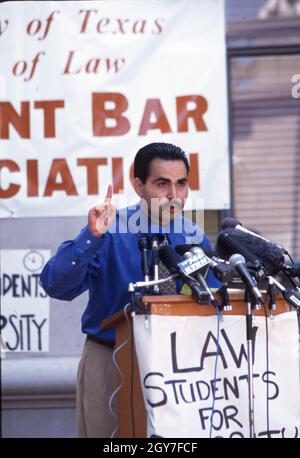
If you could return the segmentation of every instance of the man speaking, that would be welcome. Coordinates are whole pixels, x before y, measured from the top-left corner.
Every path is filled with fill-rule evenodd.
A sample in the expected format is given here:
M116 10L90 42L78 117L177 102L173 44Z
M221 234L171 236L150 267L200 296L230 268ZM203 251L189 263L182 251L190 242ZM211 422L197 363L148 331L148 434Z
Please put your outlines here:
M164 234L165 242L173 247L193 241L204 249L210 249L210 243L203 231L189 220L183 217L182 212L188 193L188 182L189 164L185 152L178 147L167 143L151 143L141 148L135 156L133 186L140 199L140 204L117 211L112 201L112 186L108 187L106 197L103 203L90 209L88 216L88 224L74 240L62 243L57 252L46 264L41 275L41 284L49 296L70 301L85 291L89 290L89 300L82 317L82 330L87 336L78 370L77 391L77 423L79 437L110 437L116 425L109 409L109 399L116 386L116 376L112 358L115 336L114 330L101 330L100 323L124 307L129 302L128 283L143 280L139 240L146 235ZM206 278L209 287L219 286L218 282L211 271ZM174 292L179 294L182 284L177 280Z

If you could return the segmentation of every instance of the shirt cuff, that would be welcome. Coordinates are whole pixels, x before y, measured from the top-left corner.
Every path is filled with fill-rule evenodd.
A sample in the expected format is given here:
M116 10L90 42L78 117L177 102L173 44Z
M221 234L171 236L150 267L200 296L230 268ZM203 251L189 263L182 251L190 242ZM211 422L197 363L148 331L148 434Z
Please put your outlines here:
M74 241L82 253L88 256L93 254L101 247L104 242L104 240L105 236L99 237L94 236L88 228L87 226L83 229L82 229L78 236L74 239Z

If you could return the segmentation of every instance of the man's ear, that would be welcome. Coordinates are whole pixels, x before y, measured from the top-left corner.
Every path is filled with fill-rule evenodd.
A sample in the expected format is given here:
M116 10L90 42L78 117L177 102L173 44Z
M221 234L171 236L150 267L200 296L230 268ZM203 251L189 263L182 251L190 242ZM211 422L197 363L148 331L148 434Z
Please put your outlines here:
M134 177L132 181L132 184L134 188L136 193L141 197L143 197L143 190L144 186L140 179L136 177Z

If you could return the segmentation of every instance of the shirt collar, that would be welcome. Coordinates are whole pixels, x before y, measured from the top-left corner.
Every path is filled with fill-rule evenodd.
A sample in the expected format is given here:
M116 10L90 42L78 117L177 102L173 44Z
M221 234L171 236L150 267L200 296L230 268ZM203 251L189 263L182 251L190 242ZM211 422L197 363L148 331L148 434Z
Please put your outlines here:
M184 217L183 215L178 216L175 220L170 222L167 226L162 226L159 224L151 221L149 217L142 211L139 202L137 204L118 210L115 226L110 228L111 232L115 231L121 233L125 233L129 232L132 234L149 234L150 236L156 234L167 234L168 239L171 244L186 243L196 243L198 244L202 242L204 237L204 232L189 219Z

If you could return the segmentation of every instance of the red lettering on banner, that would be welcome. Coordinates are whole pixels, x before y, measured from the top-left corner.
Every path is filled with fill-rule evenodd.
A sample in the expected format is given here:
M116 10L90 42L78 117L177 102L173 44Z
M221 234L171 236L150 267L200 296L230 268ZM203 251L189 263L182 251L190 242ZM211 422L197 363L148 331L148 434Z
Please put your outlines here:
M118 194L120 192L124 191L124 187L123 168L123 158L121 157L114 157L116 158L112 158L112 167L113 187L113 192L114 194Z
M93 136L121 136L127 134L131 127L129 119L124 114L129 105L127 98L124 94L107 92L108 93L92 93L92 112ZM207 110L208 106L207 100L203 96L197 95L190 95L176 97L176 105L177 127L178 132L189 132L188 120L192 120L197 131L207 131L207 127L204 121L203 117ZM10 134L9 129L10 125L14 127L19 136L26 139L30 138L30 102L24 101L20 103L21 108L19 114L10 102L0 102L0 139L10 139ZM159 129L161 133L171 133L172 129L165 111L159 98L153 99L146 99L138 135L146 135L149 130ZM54 138L56 135L56 110L64 108L66 103L62 100L43 100L34 102L34 108L43 110L44 130L44 138ZM87 70L91 71L96 70L97 64L96 59ZM187 106L192 101L195 105L193 108Z
M200 186L199 165L199 158L198 153L190 153L189 155L189 159L190 169L188 177L188 185L191 190L200 190Z
M152 129L159 129L163 133L167 133L172 132L171 128L165 113L162 107L161 103L159 99L147 99L146 102L145 108L138 135L146 135L148 131ZM150 121L150 117L156 116L154 121Z
M138 33L145 34L147 22L146 20L138 20L134 23L132 32L136 34Z
M33 36L37 35L39 31L43 28L43 23L44 22L39 19L34 19L28 23L26 31L28 35ZM52 22L55 14L60 14L60 10L56 10L52 12L51 12L49 16L47 17L46 22L46 26L42 36L41 35L38 39L39 41L44 40L47 36Z
M118 136L125 135L130 129L130 124L127 118L121 115L128 109L128 102L126 97L120 93L93 93L92 96L93 124L93 136ZM113 121L115 125L111 127L107 126L107 120ZM114 108L107 108L108 103L112 104Z
M125 58L118 58L114 59L110 58L94 57L86 61L83 65L81 56L77 64L76 61L77 54L73 50L69 52L66 64L62 74L67 75L74 75L82 73L91 74L99 74L102 70L102 73L107 73L112 72L117 73L121 70L125 63Z
M12 125L15 129L21 138L30 139L30 102L21 102L21 110L20 114L18 113L10 102L0 102L0 139L10 139L9 130L9 126ZM44 121L44 138L51 138L55 137L55 109L64 108L64 100L52 100L50 101L38 101L34 102L34 109L43 109Z
M23 79L25 82L30 81L33 77L36 71L38 63L40 62L40 58L46 54L42 51L37 53L30 63L30 61L24 61L26 60L17 61L12 68L12 72L14 76L18 77L22 76L26 74L28 69L28 71L29 75L25 78Z
M108 26L110 22L109 18L102 18L97 24L96 29L98 33L106 33L107 29L107 25Z
M21 186L18 184L11 183L8 187L7 189L2 189L4 188L0 187L0 198L10 198L16 195L18 192ZM0 160L0 171L1 173L1 169L5 169L6 168L11 172L16 172L20 171L19 167L14 161L10 160Z
M67 62L65 68L63 72L63 74L76 74L80 73L81 69L82 68L79 68L75 69L75 70L71 68L73 57L75 53L75 51L70 51L68 57Z
M122 93L92 93L93 125L93 132L94 136L118 136L127 134L130 129L130 122L123 114L127 109L129 104L127 98ZM197 131L207 131L207 127L204 121L203 117L206 112L208 107L208 103L204 96L196 95L188 95L186 96L180 96L176 97L176 106L177 126L178 132L188 132L189 128L188 124L189 118L193 121ZM165 111L159 98L154 99L146 99L143 113L138 135L146 135L149 130L158 129L163 133L171 133L172 129ZM107 125L107 121L114 121L114 126L110 127ZM106 103L110 103L113 105L109 110ZM189 103L193 103L195 106L188 108Z
M130 23L129 19L116 19L118 25L117 29L115 29L114 28L113 33L117 33L119 32L123 34L124 34L126 33L126 29L125 24L129 24Z
M94 58L89 60L86 65L86 73L92 73L97 74L99 70L100 62L100 58Z
M164 19L160 18L161 19L156 19L154 22L154 24L157 29L157 31L156 32L152 30L152 34L157 35L155 34L160 34L162 31L162 23L160 22L164 22Z
M88 184L87 191L88 195L98 195L99 193L98 178L98 166L103 165L107 165L107 158L79 158L76 163L80 166L85 166L87 169L87 186Z
M19 115L10 102L0 102L0 139L9 139L9 125L11 124L19 134L21 138L30 138L30 119L29 108L30 110L29 102L21 102L21 112Z
M154 35L162 34L164 18L157 18L153 20L145 19L140 19L134 20L127 18L109 18L105 17L95 22L95 14L98 15L98 10L94 9L82 9L78 11L81 16L83 12L81 27L79 33L91 32L91 27L95 27L97 33L123 34L123 35L131 33L136 34L144 34L148 33Z
M3 19L3 23L0 19L0 37L2 36L7 29L9 24L9 22L6 18L4 21Z
M84 18L80 32L81 33L85 33L86 31L87 26L89 19L91 13L96 13L99 11L95 10L80 10L78 14L85 13Z
M34 197L38 196L38 161L36 160L28 160L27 163L27 196L30 197Z
M64 108L65 105L63 100L53 100L51 101L38 101L34 103L34 108L38 109L42 109L44 112L44 137L47 138L52 138L56 136L55 125L55 110L58 108Z
M53 192L58 191L65 191L67 195L78 195L78 193L69 168L66 159L54 159L51 167L45 189L44 196L52 196ZM57 181L57 179L60 175L61 178L61 182Z
M208 130L204 121L203 116L206 112L208 108L208 103L206 99L202 96L198 95L190 95L184 96L176 97L177 114L177 128L178 132L188 132L188 122L189 118L193 119L195 126L197 131L206 131ZM187 105L192 102L196 103L196 107L192 109L188 109Z
M54 159L50 165L50 170L45 184L40 182L39 175L39 167L45 170L45 165L40 163L37 159L28 159L25 164L25 168L24 172L18 164L14 161L8 159L4 160L0 160L0 198L6 199L14 197L21 189L21 185L27 188L27 197L37 197L42 196L51 197L54 192L62 192L69 196L79 196L76 185L79 185L76 181L78 174L77 170L68 166L66 159ZM114 157L110 158L106 157L96 158L77 158L77 167L86 167L86 194L89 195L97 195L102 193L106 190L101 188L101 180L99 180L98 168L101 166L110 166L111 174L110 182L113 182L113 193L118 194L124 190L124 165L122 157ZM188 182L190 190L200 190L199 165L198 153L190 153L189 160L191 167ZM1 177L1 173L5 168L12 176L10 182L5 189ZM15 183L12 175L18 171L22 180L21 184ZM131 182L133 178L133 163L128 171ZM81 195L83 195L82 182L80 187Z

